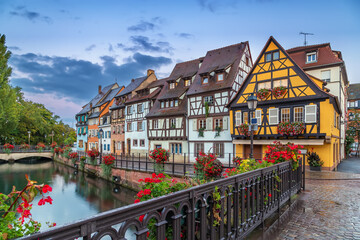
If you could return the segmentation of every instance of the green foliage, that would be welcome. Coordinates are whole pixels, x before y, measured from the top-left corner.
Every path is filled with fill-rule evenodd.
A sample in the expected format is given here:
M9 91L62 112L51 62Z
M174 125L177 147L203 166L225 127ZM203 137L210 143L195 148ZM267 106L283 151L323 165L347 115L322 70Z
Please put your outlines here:
M201 137L204 137L204 132L205 128L201 127L203 128L199 128L198 131L199 135L197 136Z
M324 163L320 158L318 154L317 153L313 151L313 149L307 153L307 161L309 165L309 166L316 167L321 167Z
M206 102L204 103L205 107L205 117L207 118L209 114L209 106L208 102Z
M347 130L346 133L345 144L345 148L346 154L349 154L351 149L351 145L355 142L355 140L352 134L351 130Z

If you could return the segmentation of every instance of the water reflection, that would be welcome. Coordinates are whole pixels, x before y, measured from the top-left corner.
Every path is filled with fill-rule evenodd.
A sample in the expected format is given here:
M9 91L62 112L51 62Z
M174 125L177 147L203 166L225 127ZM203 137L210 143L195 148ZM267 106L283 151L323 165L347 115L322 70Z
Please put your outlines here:
M53 189L51 196L54 200L52 205L38 206L37 202L40 198L35 199L32 212L33 218L40 221L43 225L42 229L47 229L45 222L55 222L60 225L88 217L97 213L131 204L134 200L135 192L128 189L97 178L92 178L81 172L76 172L75 169L56 163L41 160L36 163L29 164L25 161L12 164L0 164L0 192L5 193L10 192L13 184L19 189L26 185L25 173L29 175L30 179L35 180L39 183L49 184Z

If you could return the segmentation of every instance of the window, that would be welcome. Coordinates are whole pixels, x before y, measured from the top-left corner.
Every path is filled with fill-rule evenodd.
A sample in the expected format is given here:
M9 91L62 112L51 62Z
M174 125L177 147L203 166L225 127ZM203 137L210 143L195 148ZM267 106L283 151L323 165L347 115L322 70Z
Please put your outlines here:
M316 116L317 106L315 105L306 105L305 108L305 122L308 123L316 123Z
M107 144L107 151L110 151L110 144Z
M246 57L246 66L249 66L249 59L250 58Z
M316 52L310 52L312 53L307 53L306 56L306 63L310 63L315 62L317 61L316 56Z
M236 113L235 111L235 126L240 126L242 122L241 119L241 111L237 111Z
M279 80L275 80L273 81L273 85L274 89L276 87L280 87L280 86L284 87L288 87L288 79L281 79Z
M139 140L135 139L133 141L133 146L136 147L138 146L138 141Z
M223 81L224 79L224 73L218 73L217 76L217 81Z
M177 119L174 118L170 119L170 128L176 128L176 120Z
M174 101L172 99L170 102L170 107L174 107Z
M160 108L164 108L165 104L162 100Z
M178 100L174 100L174 104L176 108L179 104L179 101Z
M204 105L206 101L208 104L209 105L213 105L214 102L213 97L214 96L205 96L203 100L204 103Z
M271 53L267 53L266 55L265 53L265 62L270 62L271 60L271 56L272 54Z
M159 127L159 121L157 120L153 120L153 127L154 129L158 129Z
M172 154L182 154L182 144L180 143L170 143L170 150Z
M223 158L224 156L224 143L214 143L213 145L214 153L216 157Z
M143 111L143 104L138 104L137 107L137 111L138 113L142 113Z
M258 90L261 89L271 89L271 81L266 81L268 82L264 82L258 83Z
M169 106L169 101L166 101L165 107L168 108Z
M137 131L143 131L143 126L141 125L143 125L142 122L143 121L138 121L137 124Z
M198 129L203 128L201 129L206 129L206 119L198 119Z
M330 82L331 76L331 71L329 70L325 70L327 71L321 71L321 80L325 81L326 82Z
M188 80L184 80L184 85L186 86L190 86L191 82L191 80L187 79Z
M219 128L223 129L223 119L222 117L220 118L214 118L213 123L214 127L213 125L213 129L217 130L216 129L217 127L221 127Z
M281 122L290 122L290 108L284 108L282 109L281 110Z
M204 153L204 143L195 143L195 149L194 153L195 151L195 156L199 156L200 152Z
M294 110L294 122L303 122L303 109L304 111L303 107L295 107Z
M255 117L257 120L257 124L260 125L261 125L261 120L262 116L261 116L262 114L262 110L256 110L255 113Z
M206 76L207 77L202 77L202 84L207 84L209 82L209 78Z
M106 144L104 144L103 147L104 151L106 151Z
M127 131L130 132L132 131L132 123L127 123Z
M132 114L132 106L128 106L127 109L127 114L130 115Z
M162 148L162 145L155 145L156 150L157 149Z
M278 60L279 58L279 51L275 51L274 53L273 51L273 60Z
M243 118L242 123L243 123L246 124L244 123L248 124L248 112L243 112Z
M173 81L172 83L170 83L169 87L170 89L174 89L176 85Z
M269 124L272 125L277 125L279 123L278 118L278 108L272 108L274 109L269 109Z
M83 148L83 140L79 140L79 145L78 143L79 147L79 148Z
M140 147L145 147L145 140L144 139L140 139Z

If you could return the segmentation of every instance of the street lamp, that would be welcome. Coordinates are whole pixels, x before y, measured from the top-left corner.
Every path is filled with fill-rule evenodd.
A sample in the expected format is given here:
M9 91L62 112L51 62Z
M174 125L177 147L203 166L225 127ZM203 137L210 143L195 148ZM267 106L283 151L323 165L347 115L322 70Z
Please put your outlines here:
M30 145L30 139L31 131L28 131L28 137L29 141L28 139L29 143L29 147Z
M102 161L102 154L103 148L102 150L102 145L103 131L104 133L103 129L100 129L99 134L100 132L100 150L101 148L100 153L100 164Z
M253 93L248 97L247 101L248 107L250 111L250 126L251 138L250 155L250 159L253 159L253 126L254 126L252 122L252 113L256 110L257 104L257 98Z

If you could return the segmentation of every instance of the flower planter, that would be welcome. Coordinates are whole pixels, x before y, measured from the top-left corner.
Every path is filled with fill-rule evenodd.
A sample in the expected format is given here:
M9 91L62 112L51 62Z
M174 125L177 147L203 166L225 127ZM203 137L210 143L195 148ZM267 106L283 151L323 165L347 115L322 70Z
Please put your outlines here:
M287 91L288 90L284 87L275 87L272 91L273 96L277 99L285 98L283 97L286 95Z
M315 166L317 167L313 166L310 166L310 170L313 171L321 171L321 166Z
M257 98L262 101L264 101L268 99L268 98L271 94L271 90L269 89L260 89L257 93Z

